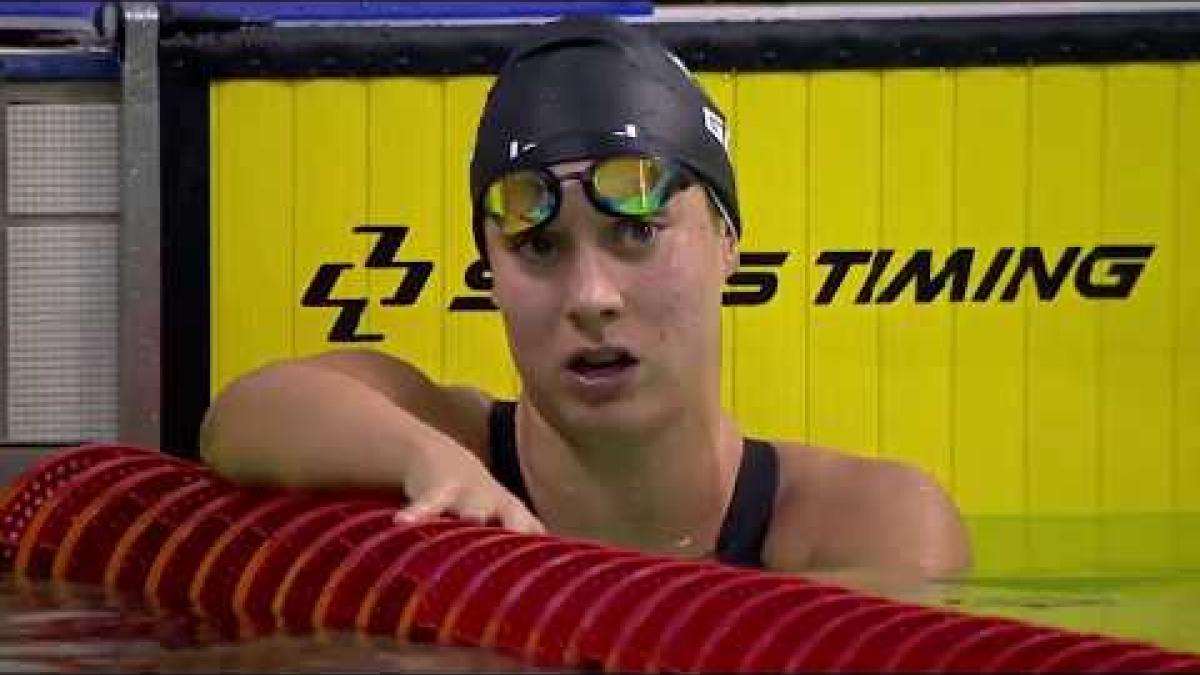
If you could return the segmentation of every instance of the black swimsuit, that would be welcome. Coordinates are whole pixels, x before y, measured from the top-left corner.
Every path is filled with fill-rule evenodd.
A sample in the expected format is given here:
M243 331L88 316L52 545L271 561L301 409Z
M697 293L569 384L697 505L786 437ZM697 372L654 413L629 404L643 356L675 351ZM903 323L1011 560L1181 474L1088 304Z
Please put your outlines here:
M746 439L732 499L721 526L716 548L716 557L720 562L747 567L762 567L762 549L770 523L778 484L778 460L775 447L766 441ZM535 512L518 462L515 423L516 403L511 401L498 401L492 407L489 418L491 461L490 469L495 479L521 500L530 510Z

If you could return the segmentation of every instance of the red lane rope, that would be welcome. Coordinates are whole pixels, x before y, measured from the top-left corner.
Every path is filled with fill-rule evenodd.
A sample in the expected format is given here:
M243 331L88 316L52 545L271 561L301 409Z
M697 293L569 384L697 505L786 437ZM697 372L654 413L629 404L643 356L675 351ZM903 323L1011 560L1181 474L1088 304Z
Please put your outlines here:
M573 545L563 541L533 540L481 569L462 591L447 613L447 618L438 631L437 640L440 644L457 645L482 645L490 627L494 625L492 620L507 592L524 578L530 569L538 569L548 561L571 550Z
M108 587L124 591L141 589L165 542L186 518L202 506L227 493L227 489L221 482L208 478L199 478L195 482L167 493L150 508L142 513L126 530L117 541L104 572L103 583Z
M779 618L780 614L794 607L830 594L843 594L846 590L814 584L808 587L785 587L772 590L745 602L721 619L720 623L714 627L696 651L694 663L703 663L716 670L731 671L737 670L746 645L750 645Z
M1168 652L1149 644L904 603L789 576L643 554L590 542L521 534L447 518L407 525L392 520L403 500L376 493L304 492L235 486L199 466L146 449L91 444L48 456L16 479L0 502L0 565L23 578L55 578L141 592L158 608L208 616L231 628L228 636L256 636L278 631L346 630L502 650L540 666L631 671L719 672L879 671L1200 672L1200 655Z
M291 564L313 538L348 518L381 504L365 500L348 500L344 502L328 503L309 509L283 526L265 543L255 551L237 580L233 591L232 606L240 632L247 635L270 632L274 628L275 622L271 609L272 600Z
M580 576L564 585L545 603L539 617L531 626L520 654L529 661L554 667L568 666L565 652L588 607L609 588L645 565L645 561L635 557L621 557L595 565L583 572Z
M52 576L57 579L69 579L89 583L100 583L106 570L89 562L96 559L110 560L121 537L145 510L161 500L163 496L199 480L200 471L167 465L135 473L113 484L86 507L74 520L55 556L52 566Z
M579 663L585 660L592 666L598 666L601 660L615 645L620 624L613 617L629 616L632 609L645 600L650 593L659 587L667 580L696 569L700 562L685 561L662 561L646 565L626 575L615 583L606 591L597 595L580 620L578 626L564 650L563 661L570 663Z
M423 531L431 534L453 525L448 521L435 521L416 528L388 527L396 513L396 508L387 508L359 516L379 523L376 530L350 525L349 530L359 530L359 537L340 535L340 540L347 546L345 555L339 560L331 556L334 567L328 567L328 580L320 589L308 626L353 626L360 609L385 568L414 543ZM318 576L314 573L300 579L298 586L309 584ZM286 620L281 602L276 614L281 622Z
M836 671L851 671L868 672L880 670L888 652L900 638L911 633L915 628L927 622L930 616L935 614L935 610L925 607L913 606L896 611L890 617L874 621L874 625L868 627L850 641L841 655L831 668Z
M473 579L479 574L481 568L515 550L520 550L529 545L528 539L515 533L508 532L495 537L479 537L465 546L442 557L426 575L427 582L418 585L401 618L397 631L399 635L420 634L432 641L436 641L438 631L450 618L450 612Z

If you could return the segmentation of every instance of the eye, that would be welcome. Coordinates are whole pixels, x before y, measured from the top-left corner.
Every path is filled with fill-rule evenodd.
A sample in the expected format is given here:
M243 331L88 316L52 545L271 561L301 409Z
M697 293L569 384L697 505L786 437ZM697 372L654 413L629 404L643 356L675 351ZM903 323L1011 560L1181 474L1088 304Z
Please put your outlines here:
M562 248L561 236L553 231L539 227L522 234L514 238L510 245L510 249L529 262L544 264L553 261Z
M624 247L636 249L642 249L649 248L656 242L659 232L664 227L661 223L648 219L626 218L614 223L613 228L618 244Z

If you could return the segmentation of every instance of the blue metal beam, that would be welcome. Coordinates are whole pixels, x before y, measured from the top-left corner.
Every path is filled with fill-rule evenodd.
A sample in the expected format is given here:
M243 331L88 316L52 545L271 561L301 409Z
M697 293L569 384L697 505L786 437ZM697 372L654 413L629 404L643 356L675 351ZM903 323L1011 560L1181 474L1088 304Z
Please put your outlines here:
M120 79L120 68L116 55L109 53L0 53L0 81L14 82L69 81L114 81Z
M69 18L92 19L103 2L82 2L54 1L32 2L6 2L0 2L0 16L47 18Z
M491 2L483 1L427 2L365 1L355 2L238 2L178 1L165 3L172 13L179 18L196 17L254 21L335 21L339 22L430 19L472 19L538 17L552 17L567 14L603 14L629 16L653 14L653 3L649 0L603 1L527 1Z

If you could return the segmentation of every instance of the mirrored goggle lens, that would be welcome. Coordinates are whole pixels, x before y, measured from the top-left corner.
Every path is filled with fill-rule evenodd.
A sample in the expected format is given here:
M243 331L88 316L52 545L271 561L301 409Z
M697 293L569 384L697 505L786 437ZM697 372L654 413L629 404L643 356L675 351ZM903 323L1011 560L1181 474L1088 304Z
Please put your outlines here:
M659 213L676 190L686 185L684 169L671 161L655 157L639 156L619 156L601 160L584 171L557 178L545 171L521 170L500 177L488 188L484 196L484 210L497 221L505 235L513 236L546 223L556 211L558 195L551 181L578 177L591 182L586 191L600 211L613 215L646 218Z
M660 158L627 156L608 159L597 164L593 170L592 181L595 194L604 209L615 214L639 217L650 217L662 210L680 182L680 169L674 164Z
M554 209L555 194L539 173L532 171L518 171L500 178L491 184L484 195L484 209L488 214L496 219L505 235L513 235L542 224L548 220Z

